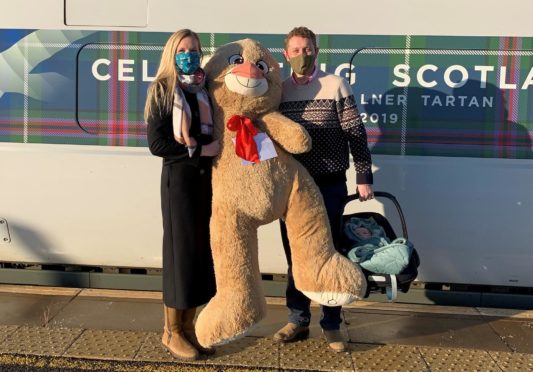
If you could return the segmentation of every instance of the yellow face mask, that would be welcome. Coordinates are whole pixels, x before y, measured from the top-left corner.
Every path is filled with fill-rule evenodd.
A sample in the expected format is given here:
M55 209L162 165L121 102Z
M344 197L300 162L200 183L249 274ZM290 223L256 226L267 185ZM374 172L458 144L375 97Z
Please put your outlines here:
M308 75L312 73L314 66L315 59L315 55L308 55L303 53L289 59L289 63L296 74L301 75Z

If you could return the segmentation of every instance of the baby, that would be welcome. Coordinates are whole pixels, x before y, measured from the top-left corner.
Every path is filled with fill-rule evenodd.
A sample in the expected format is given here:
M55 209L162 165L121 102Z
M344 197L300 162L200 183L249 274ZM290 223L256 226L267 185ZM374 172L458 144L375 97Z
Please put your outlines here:
M344 230L347 237L350 241L352 246L366 244L368 243L377 245L381 242L381 238L387 238L384 230L372 217L368 218L351 217L345 224Z
M408 265L410 256L412 251L412 244L403 238L398 238L391 242L385 235L383 228L377 224L373 218L366 219L353 217L345 224L345 233L350 240L352 245L347 255L350 260L359 264L364 268L375 273L394 274L398 274Z
M363 226L362 226L355 228L355 235L359 237L360 239L365 240L370 238L371 236L372 238L372 232L367 228Z

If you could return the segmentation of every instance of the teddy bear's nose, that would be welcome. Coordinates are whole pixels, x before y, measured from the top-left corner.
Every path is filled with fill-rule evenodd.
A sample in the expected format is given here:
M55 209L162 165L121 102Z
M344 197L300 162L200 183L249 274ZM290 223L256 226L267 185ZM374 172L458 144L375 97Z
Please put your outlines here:
M240 64L239 64L235 67L231 71L233 74L247 78L252 78L259 79L264 77L263 73L258 67L251 63L247 62L244 63Z

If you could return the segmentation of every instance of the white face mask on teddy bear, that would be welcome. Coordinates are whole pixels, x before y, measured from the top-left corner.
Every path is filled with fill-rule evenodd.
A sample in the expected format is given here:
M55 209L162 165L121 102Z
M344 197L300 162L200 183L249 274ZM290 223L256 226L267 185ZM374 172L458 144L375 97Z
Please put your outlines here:
M228 61L230 65L235 65L225 76L224 80L227 88L233 92L246 96L256 97L265 94L268 90L268 82L265 76L270 70L266 62L260 60L253 64L250 62L245 62L242 56L238 54L230 56Z

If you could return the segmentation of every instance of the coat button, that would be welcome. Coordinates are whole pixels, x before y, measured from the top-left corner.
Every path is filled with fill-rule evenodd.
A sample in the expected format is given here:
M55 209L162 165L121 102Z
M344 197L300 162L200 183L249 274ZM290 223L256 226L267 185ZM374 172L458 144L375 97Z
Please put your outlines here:
M205 174L205 170L204 169L200 169L199 174L200 172L200 176L201 175Z

